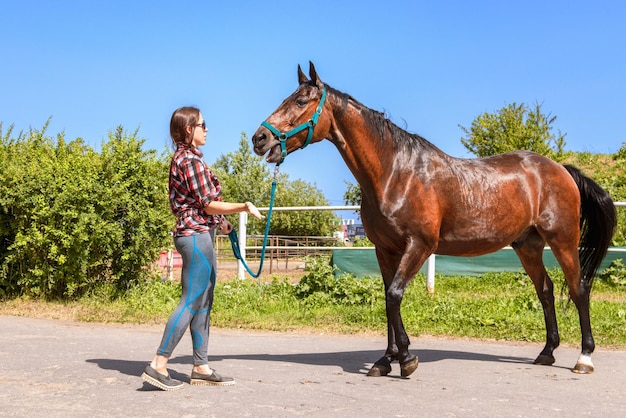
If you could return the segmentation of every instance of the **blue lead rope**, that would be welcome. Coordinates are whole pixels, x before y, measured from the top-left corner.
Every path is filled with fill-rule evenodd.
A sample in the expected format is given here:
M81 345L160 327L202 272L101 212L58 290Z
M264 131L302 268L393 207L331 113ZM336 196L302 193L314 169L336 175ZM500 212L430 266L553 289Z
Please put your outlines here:
M272 214L277 183L275 178L272 183L270 202L265 229L264 237L259 268L257 273L252 272L244 259L242 258L241 253L238 236L236 230L234 229L228 234L231 242L233 253L237 259L241 261L246 270L252 277L257 278L260 276L263 266L265 255L269 232L270 222Z

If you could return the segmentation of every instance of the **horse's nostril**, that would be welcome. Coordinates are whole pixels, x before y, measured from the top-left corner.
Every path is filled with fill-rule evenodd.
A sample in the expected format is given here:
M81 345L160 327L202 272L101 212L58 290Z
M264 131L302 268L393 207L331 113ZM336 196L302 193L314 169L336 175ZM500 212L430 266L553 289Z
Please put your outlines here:
M254 134L252 138L252 142L255 146L259 146L265 142L266 140L266 136L265 134L261 132L258 132Z

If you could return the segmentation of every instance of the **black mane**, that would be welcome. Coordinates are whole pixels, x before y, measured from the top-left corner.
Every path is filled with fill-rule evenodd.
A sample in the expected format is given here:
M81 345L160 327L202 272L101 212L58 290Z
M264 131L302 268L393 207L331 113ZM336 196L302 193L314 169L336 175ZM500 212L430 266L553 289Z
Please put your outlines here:
M334 95L342 103L341 107L344 112L347 107L347 103L352 102L361 112L365 121L369 123L374 131L378 132L378 137L383 145L391 139L395 152L420 152L426 149L438 150L438 148L420 135L408 132L398 126L385 115L385 113L369 108L348 94L342 92L326 85L328 91Z

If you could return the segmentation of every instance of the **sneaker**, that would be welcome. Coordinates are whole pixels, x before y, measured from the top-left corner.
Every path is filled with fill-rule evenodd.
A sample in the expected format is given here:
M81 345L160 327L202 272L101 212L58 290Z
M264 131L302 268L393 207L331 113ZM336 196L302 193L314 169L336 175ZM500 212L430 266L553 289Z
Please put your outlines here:
M234 378L229 377L224 377L220 375L215 371L210 374L204 374L192 371L190 382L191 385L218 386L230 386L235 384Z
M141 377L145 382L162 390L169 391L181 389L183 386L182 382L171 378L169 375L165 375L158 373L155 369L148 365L145 370Z

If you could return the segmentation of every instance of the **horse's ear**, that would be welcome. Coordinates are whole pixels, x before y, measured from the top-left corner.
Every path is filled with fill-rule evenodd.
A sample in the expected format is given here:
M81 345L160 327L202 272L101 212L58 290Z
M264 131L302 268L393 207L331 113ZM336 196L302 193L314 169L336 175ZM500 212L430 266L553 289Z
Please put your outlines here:
M309 74L313 83L319 87L321 87L323 83L322 82L319 77L316 71L314 64L310 60L309 62L310 66L309 70Z
M303 72L299 64L298 66L298 78L299 84L303 84L309 81L309 80L305 74Z

